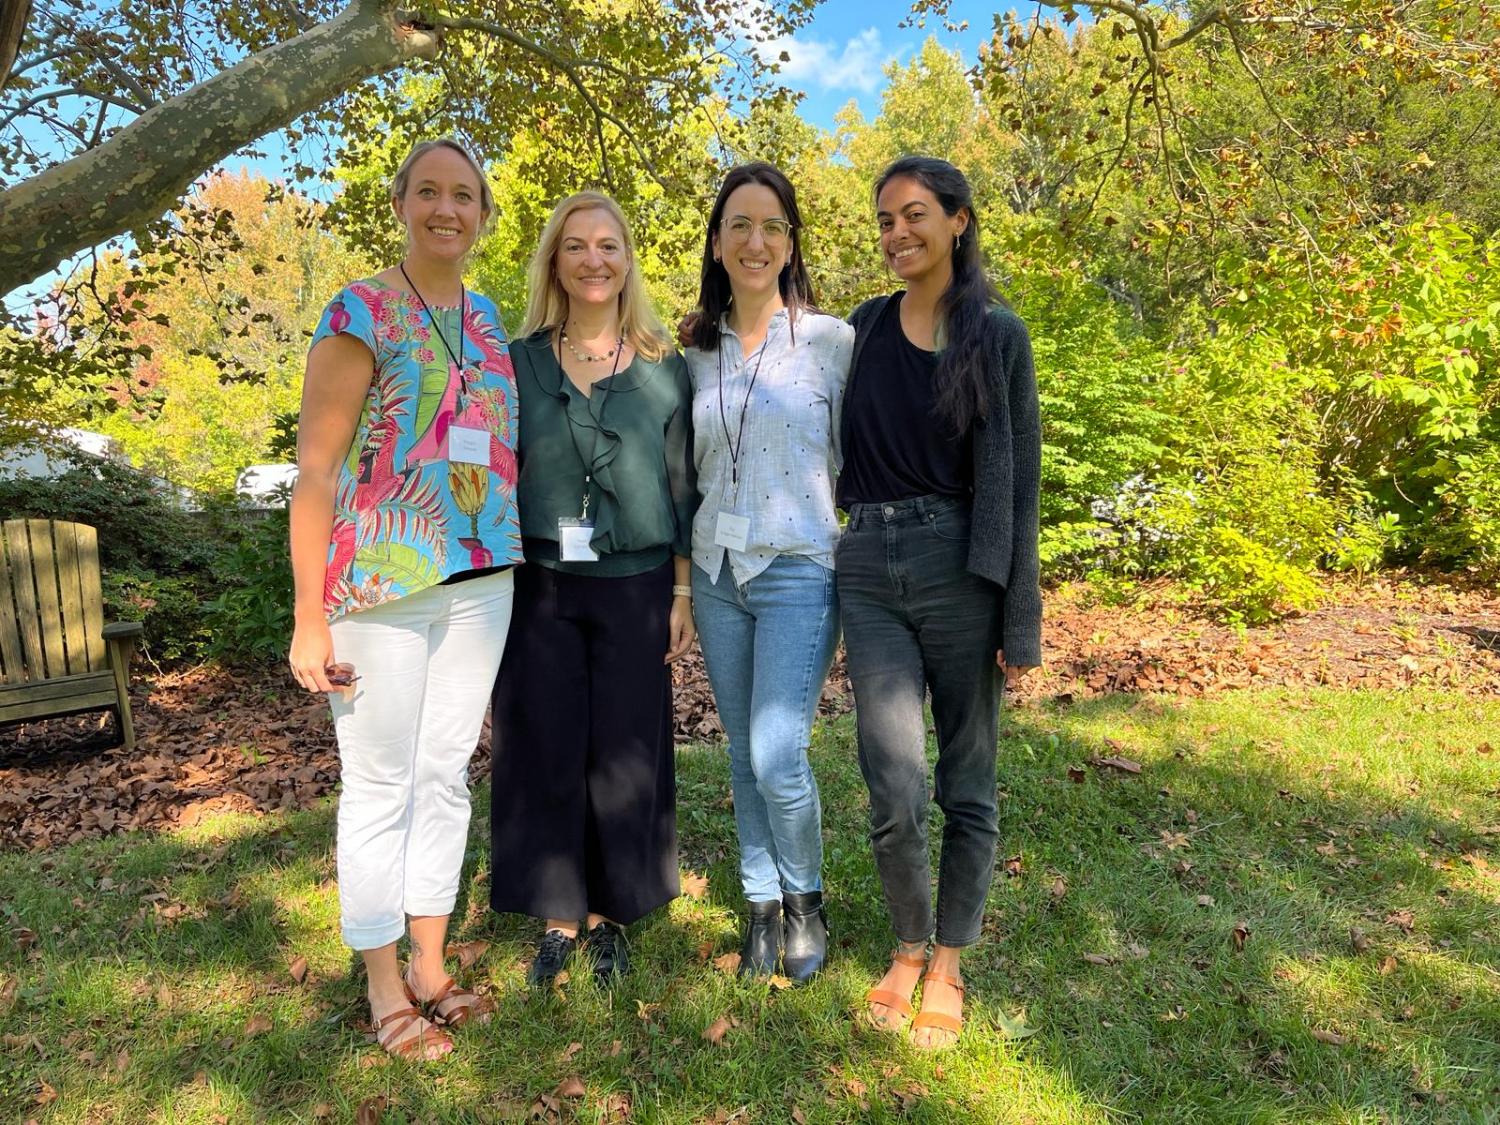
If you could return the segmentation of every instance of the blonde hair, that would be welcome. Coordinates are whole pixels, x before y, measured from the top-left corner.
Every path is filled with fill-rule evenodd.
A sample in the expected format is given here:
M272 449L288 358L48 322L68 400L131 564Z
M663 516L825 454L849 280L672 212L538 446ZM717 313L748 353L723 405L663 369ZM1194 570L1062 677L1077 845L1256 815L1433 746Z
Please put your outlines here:
M544 229L528 269L528 303L520 335L524 337L538 331L564 325L569 311L569 298L556 274L555 260L565 224L571 216L582 210L604 210L620 229L627 256L628 268L618 300L618 314L621 334L635 351L649 361L656 361L671 350L670 340L652 304L636 267L636 252L629 226L619 205L608 196L596 191L583 191L567 197L557 204Z
M479 185L482 220L478 234L485 234L495 215L495 204L492 190L484 170L475 156L456 139L449 137L424 140L415 145L399 166L392 180L390 195L392 200L403 200L409 187L412 168L421 157L436 149L445 148L455 152L463 158L475 172Z

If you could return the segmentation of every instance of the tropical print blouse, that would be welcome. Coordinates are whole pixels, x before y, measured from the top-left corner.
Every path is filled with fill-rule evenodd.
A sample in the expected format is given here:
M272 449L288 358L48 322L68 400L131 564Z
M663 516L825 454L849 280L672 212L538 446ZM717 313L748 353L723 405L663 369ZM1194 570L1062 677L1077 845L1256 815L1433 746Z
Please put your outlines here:
M324 607L329 620L412 594L467 571L518 563L522 556L516 505L518 405L514 370L499 315L492 301L468 291L465 309L434 307L428 313L416 298L377 279L349 284L326 308L311 342L342 333L364 342L375 357L373 380L349 452L340 470L324 591Z

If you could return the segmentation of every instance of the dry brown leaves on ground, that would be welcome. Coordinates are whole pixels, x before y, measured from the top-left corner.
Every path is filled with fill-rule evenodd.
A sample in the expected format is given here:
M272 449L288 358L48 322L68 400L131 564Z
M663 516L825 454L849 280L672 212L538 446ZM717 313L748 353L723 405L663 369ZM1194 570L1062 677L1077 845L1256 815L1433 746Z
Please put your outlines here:
M324 700L296 690L280 668L249 672L199 668L133 680L138 749L105 749L110 721L91 716L26 724L0 731L0 848L40 848L136 829L191 824L209 812L229 809L258 812L305 807L324 797L337 782L338 766L332 727ZM1322 610L1242 633L1187 613L1165 585L1148 587L1132 606L1091 606L1083 593L1054 592L1048 596L1044 636L1047 665L1022 683L1022 697L1071 699L1117 692L1167 692L1195 696L1231 688L1314 685L1397 689L1421 682L1474 693L1500 692L1500 597L1492 591L1410 581L1385 580L1335 586ZM699 652L674 665L675 733L679 742L718 738L722 732ZM848 711L853 701L841 655L825 686L820 711L827 716ZM487 726L470 767L476 780L490 771ZM1094 766L1130 770L1128 758L1100 758Z

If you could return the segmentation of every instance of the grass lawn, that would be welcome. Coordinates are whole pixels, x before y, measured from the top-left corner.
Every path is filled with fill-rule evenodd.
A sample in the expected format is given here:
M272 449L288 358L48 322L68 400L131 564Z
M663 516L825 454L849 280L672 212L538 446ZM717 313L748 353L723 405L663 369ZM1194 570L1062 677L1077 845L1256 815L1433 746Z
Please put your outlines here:
M329 809L271 817L230 816L172 835L114 838L44 853L0 856L0 1120L23 1122L345 1122L383 1095L385 1122L549 1120L694 1122L1494 1121L1500 1118L1500 760L1500 701L1413 691L1388 695L1279 691L1186 702L1127 696L1008 713L1001 753L1001 850L987 914L987 941L966 960L969 1028L959 1049L933 1056L851 1022L850 1013L883 970L891 943L865 833L865 799L848 718L818 728L814 761L822 789L834 957L828 973L806 990L778 990L720 972L712 958L736 947L738 888L724 754L712 746L679 752L679 806L684 868L709 879L701 898L685 897L632 931L636 973L609 995L581 973L553 995L528 996L523 980L536 925L486 912L485 792L480 793L454 940L489 943L468 977L492 989L499 1009L489 1026L465 1030L445 1065L392 1063L365 1041L362 979L338 937ZM1139 762L1139 774L1086 762L1111 755ZM288 965L307 959L300 984Z

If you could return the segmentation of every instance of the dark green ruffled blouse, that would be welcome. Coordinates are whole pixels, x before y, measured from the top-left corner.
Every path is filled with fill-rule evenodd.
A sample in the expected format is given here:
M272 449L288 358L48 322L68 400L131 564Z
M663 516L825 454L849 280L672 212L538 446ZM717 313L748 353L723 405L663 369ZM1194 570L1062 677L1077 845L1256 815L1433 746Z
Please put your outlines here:
M690 556L692 521L699 501L692 455L690 379L684 359L674 351L655 363L638 356L626 368L594 385L590 396L583 395L564 374L552 349L549 331L541 331L511 345L520 404L519 489L520 523L526 560L561 571L607 577L638 575L663 564L671 555ZM588 513L595 523L591 544L601 557L597 562L565 563L558 560L558 518L580 516L587 465L593 466Z

